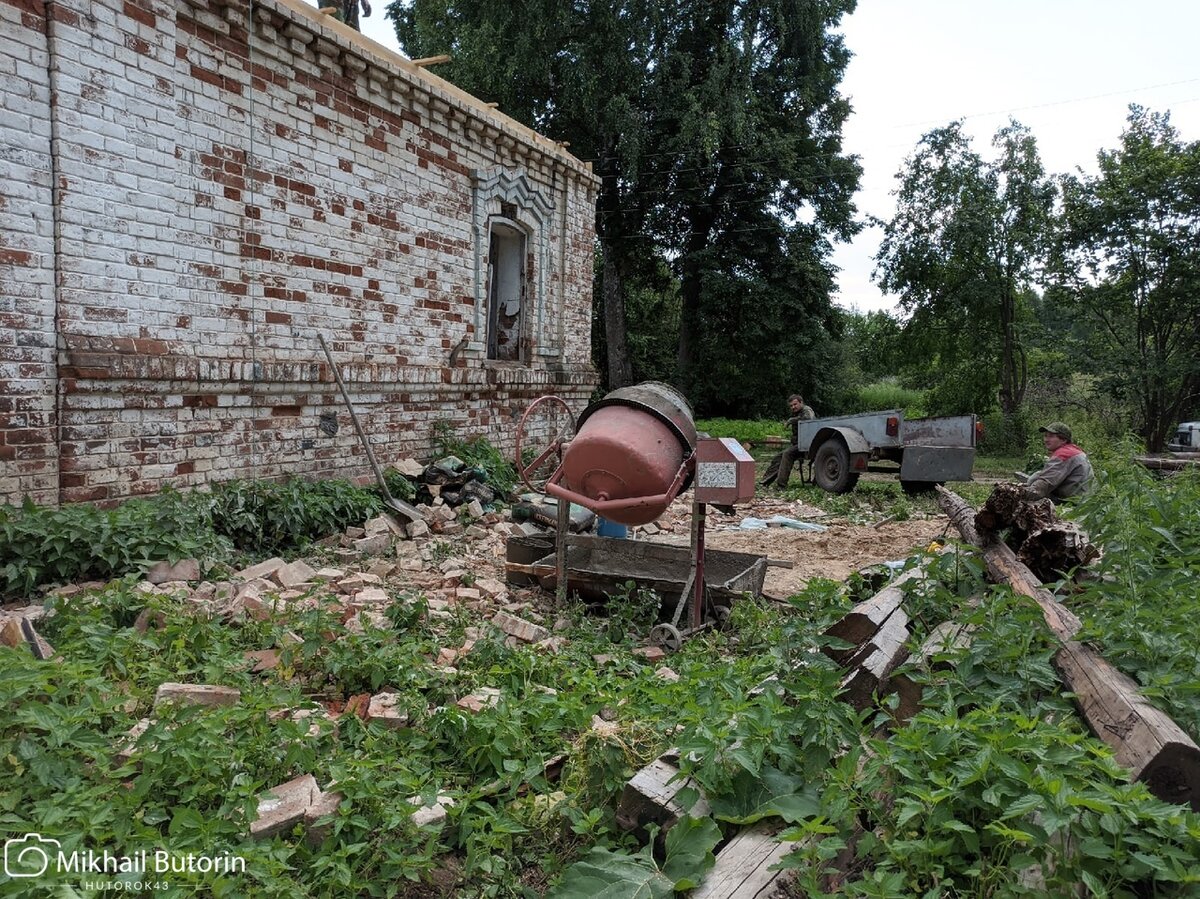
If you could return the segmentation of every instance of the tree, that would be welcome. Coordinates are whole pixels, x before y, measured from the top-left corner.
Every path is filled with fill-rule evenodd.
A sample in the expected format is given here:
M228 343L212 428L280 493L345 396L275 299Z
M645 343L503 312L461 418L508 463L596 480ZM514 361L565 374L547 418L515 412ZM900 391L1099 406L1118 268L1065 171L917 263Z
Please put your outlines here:
M905 328L915 360L936 376L946 400L963 408L941 411L986 411L997 397L1002 412L1011 415L1019 410L1027 384L1027 366L1019 328L1022 296L1034 285L1047 244L1055 191L1041 164L1034 139L1028 129L1013 121L992 138L998 157L989 163L973 150L960 122L926 133L899 176L898 209L887 227L877 258L876 281L885 292L899 294L901 307L910 317Z
M1062 300L1092 325L1088 355L1110 390L1137 403L1141 434L1151 451L1160 451L1181 415L1196 405L1200 384L1200 142L1182 143L1167 113L1155 113L1133 105L1118 149L1098 153L1099 175L1063 178L1063 207L1053 266Z
M412 55L452 54L446 76L474 94L499 101L506 113L558 139L566 139L579 157L592 160L601 181L597 206L597 234L603 256L600 274L609 387L625 384L634 374L626 329L629 281L661 259L670 265L679 290L677 381L695 401L718 394L705 390L715 363L728 373L739 367L755 376L768 346L771 350L770 376L749 390L760 405L764 388L786 394L816 363L803 350L822 343L830 318L833 270L828 260L830 239L847 237L855 230L851 198L861 172L856 161L842 154L839 135L850 106L835 92L849 57L833 27L855 0L808 0L657 3L534 0L519 7L476 0L403 0L388 7L402 45Z

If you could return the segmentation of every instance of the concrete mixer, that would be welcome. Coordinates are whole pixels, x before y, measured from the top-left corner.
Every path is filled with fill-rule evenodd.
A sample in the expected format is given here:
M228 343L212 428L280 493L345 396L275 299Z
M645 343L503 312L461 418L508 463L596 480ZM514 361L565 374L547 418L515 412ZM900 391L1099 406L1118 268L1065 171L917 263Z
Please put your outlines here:
M526 428L539 410L568 408L559 396L542 396L531 405L523 417L517 435L517 467L527 485L537 490L531 475L553 460L557 463L543 490L558 501L558 525L555 544L555 588L560 600L565 599L569 578L567 520L571 502L587 508L605 519L629 526L643 525L658 519L678 496L694 486L689 573L673 617L657 626L653 636L675 649L685 633L678 628L684 607L691 598L688 633L705 625L706 558L704 532L708 504L728 508L753 498L755 481L754 461L735 439L698 436L690 406L682 394L669 385L652 381L614 390L586 409L568 430L551 438L548 446L526 463L523 459ZM620 540L578 536L569 538L577 558L604 557L607 568L627 571L657 585L669 582L653 573L652 552ZM767 559L743 554L721 554L746 558L733 560L733 569L749 560L750 577L738 571L720 583L731 590L743 585L753 592L760 590ZM669 565L664 554L660 554L660 564Z

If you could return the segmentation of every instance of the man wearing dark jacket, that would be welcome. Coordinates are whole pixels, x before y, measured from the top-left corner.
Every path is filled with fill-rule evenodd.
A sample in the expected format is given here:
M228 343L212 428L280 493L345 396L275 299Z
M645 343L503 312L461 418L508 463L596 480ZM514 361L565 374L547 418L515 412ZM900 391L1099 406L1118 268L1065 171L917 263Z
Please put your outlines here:
M1047 496L1055 503L1087 492L1091 487L1093 476L1091 465L1085 453L1072 442L1072 432L1066 424L1061 422L1053 422L1040 428L1049 458L1045 466L1029 478L1024 488L1025 498L1033 501Z
M792 414L788 421L791 443L781 454L778 475L775 484L781 488L786 488L793 465L799 462L801 466L801 477L803 482L803 454L798 447L798 426L800 421L811 420L816 417L815 412L812 408L806 405L802 396L798 394L794 394L788 397L789 408Z

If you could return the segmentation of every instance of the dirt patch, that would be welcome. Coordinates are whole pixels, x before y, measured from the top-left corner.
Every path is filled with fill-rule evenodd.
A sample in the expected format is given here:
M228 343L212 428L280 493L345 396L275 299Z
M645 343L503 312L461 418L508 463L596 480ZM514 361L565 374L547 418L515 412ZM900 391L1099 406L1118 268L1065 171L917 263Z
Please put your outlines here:
M706 545L711 548L756 554L793 563L793 569L769 567L764 586L765 593L778 597L787 597L801 590L808 581L816 577L843 580L862 567L887 561L903 559L923 549L946 533L949 521L940 515L871 524L852 524L843 519L830 517L816 508L797 502L759 500L751 504L737 507L733 516L710 510L706 530ZM691 508L690 502L676 502L658 523L670 529L646 538L676 544L688 544ZM799 530L783 526L752 530L737 527L745 517L767 518L782 516L825 526L825 531Z

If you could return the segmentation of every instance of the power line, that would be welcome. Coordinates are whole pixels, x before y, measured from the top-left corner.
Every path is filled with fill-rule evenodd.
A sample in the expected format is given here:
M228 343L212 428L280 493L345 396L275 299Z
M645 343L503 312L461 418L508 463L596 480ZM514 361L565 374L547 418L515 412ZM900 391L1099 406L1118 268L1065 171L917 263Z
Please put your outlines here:
M990 112L973 113L954 117L952 120L963 120L1000 115L1005 115L1032 110L1050 108L1101 99L1144 91L1196 83L1200 82L1200 77L1116 91L1071 99L1041 103ZM939 119L932 119L919 122L913 122L891 126L891 129L921 127L943 121Z

